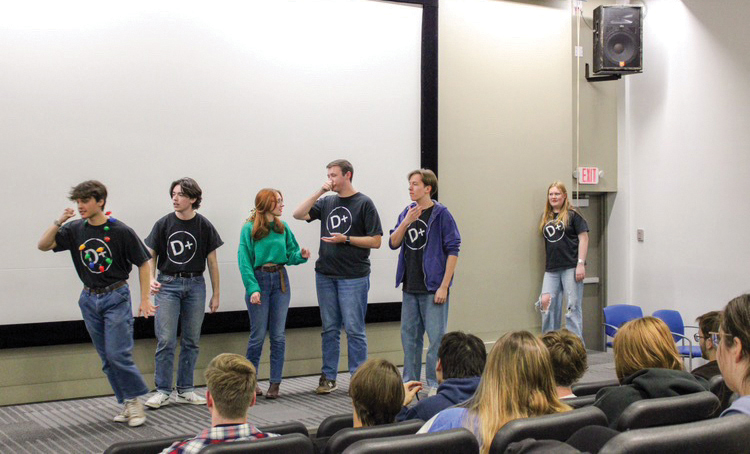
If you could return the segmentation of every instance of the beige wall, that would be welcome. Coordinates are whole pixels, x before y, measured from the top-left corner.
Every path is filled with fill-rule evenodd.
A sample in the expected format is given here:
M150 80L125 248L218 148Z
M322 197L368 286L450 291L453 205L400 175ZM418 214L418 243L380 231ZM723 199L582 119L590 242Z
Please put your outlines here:
M472 331L488 341L496 339L500 333L513 329L539 329L540 319L532 307L539 294L544 256L542 241L536 229L545 202L546 188L551 181L559 179L569 185L572 179L571 155L572 143L571 99L572 95L571 20L567 2L506 2L486 0L443 0L440 13L439 144L440 197L458 220L463 240L458 272L451 303L450 328Z
M560 179L570 186L572 179L574 69L571 44L574 33L568 1L441 0L439 30L439 146L440 198L456 217L464 240L452 295L449 328L470 331L492 342L503 332L514 329L539 330L540 320L532 306L539 294L544 260L543 244L536 230L549 182ZM0 351L0 404L68 398L111 393L92 345L78 345ZM285 375L317 374L320 369L320 331L314 328L289 331ZM402 359L398 322L367 326L371 356L384 357L400 364ZM203 336L196 381L202 384L202 370L213 355L223 351L245 352L247 333ZM152 385L154 340L136 342L135 358L148 383ZM267 346L259 377L268 377ZM602 102L592 94L589 103Z

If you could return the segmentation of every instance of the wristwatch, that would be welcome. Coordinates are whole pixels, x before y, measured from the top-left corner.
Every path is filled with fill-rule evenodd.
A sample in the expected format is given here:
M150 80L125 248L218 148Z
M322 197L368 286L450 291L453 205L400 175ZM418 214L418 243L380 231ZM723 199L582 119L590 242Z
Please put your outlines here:
M581 259L580 260L579 258L577 263L581 265L585 265L585 261Z
M345 243L348 245L352 244L351 243L350 236L348 235L347 234Z
M54 219L53 224L57 226L59 229L62 225L62 224L58 219Z

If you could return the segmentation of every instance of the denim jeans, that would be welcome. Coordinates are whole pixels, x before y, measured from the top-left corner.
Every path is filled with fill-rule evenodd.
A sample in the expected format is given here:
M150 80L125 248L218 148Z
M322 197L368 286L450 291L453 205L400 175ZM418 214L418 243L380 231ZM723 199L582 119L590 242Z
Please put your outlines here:
M558 330L561 328L562 309L563 291L567 301L566 320L566 328L583 339L582 334L582 312L583 282L576 282L575 277L576 268L570 268L564 270L545 272L540 299L537 304L541 311L541 295L550 294L550 304L547 312L542 311L542 332Z
M340 332L342 325L347 334L348 360L349 373L353 375L357 368L367 360L367 342L365 326L365 319L369 286L369 276L350 279L333 279L316 272L316 288L322 323L322 350L323 360L322 373L329 380L336 380L339 362L340 348Z
M257 373L264 340L267 332L269 332L270 346L270 383L281 383L285 358L285 329L286 319L291 297L288 275L286 269L282 270L285 281L286 293L281 292L281 276L279 272L266 272L259 269L255 271L255 276L261 290L260 292L261 304L250 304L250 295L244 295L250 318L250 336L247 348L246 357L254 366Z
M420 381L424 332L428 333L429 344L425 365L427 384L430 387L438 388L436 369L439 347L446 328L449 309L449 300L442 304L434 303L435 293L420 294L416 293L403 292L403 298L401 316L401 337L404 354L403 382L408 382L413 380Z
M194 371L199 352L199 340L205 312L206 288L204 277L200 276L189 278L176 277L160 274L157 281L161 284L161 289L155 296L155 304L158 308L155 317L155 333L158 341L155 356L155 382L157 390L166 394L171 394L173 387L173 375L178 323L181 328L180 350L176 385L179 393L189 392L194 390Z
M144 380L132 357L132 352L134 344L133 335L133 315L129 289L126 285L108 293L98 294L83 290L79 299L79 305L87 330L102 361L102 370L106 375L113 390L118 403L123 403L125 399L131 399L148 393L149 389Z

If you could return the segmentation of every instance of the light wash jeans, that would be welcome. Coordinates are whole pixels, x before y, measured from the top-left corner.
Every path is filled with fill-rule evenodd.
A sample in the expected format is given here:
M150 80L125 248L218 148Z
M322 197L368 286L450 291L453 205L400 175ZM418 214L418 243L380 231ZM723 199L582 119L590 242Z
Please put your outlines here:
M446 328L449 309L449 300L442 304L436 304L434 301L435 293L422 294L403 292L403 298L401 316L401 337L404 355L403 381L420 381L424 332L427 332L429 343L425 368L426 372L427 386L434 388L438 387L436 369L439 347Z
M102 370L106 375L113 390L118 403L123 403L125 399L131 399L148 393L149 389L144 380L132 357L133 342L133 315L129 289L127 285L104 294L97 294L83 290L79 299L79 305L87 330L102 361Z
M199 340L205 312L206 288L204 276L185 278L160 274L157 280L161 285L161 290L155 296L155 304L158 308L155 317L155 332L157 339L157 347L155 355L155 383L158 391L168 395L173 391L173 376L175 351L177 342L177 330L179 321L181 331L180 350L176 386L179 393L194 391L194 371L199 352Z
M339 362L340 348L340 333L342 325L347 334L348 360L349 373L353 375L359 366L367 360L367 342L365 326L365 320L369 287L369 276L350 279L333 279L316 272L316 287L323 328L322 337L322 351L323 359L322 374L329 380L336 380Z
M545 272L542 287L542 291L537 305L541 311L541 299L543 294L550 294L550 305L547 311L542 311L542 331L546 332L561 329L563 293L566 298L567 308L565 315L566 319L566 328L582 339L582 314L583 282L576 282L575 277L576 267L563 270Z
M261 290L261 304L250 304L250 296L246 294L245 299L250 318L250 336L247 348L246 357L254 366L257 373L264 340L267 332L269 332L270 346L270 383L281 383L285 358L285 325L291 298L291 291L287 271L283 270L286 292L281 293L281 277L279 272L266 272L259 269L255 271L255 276Z

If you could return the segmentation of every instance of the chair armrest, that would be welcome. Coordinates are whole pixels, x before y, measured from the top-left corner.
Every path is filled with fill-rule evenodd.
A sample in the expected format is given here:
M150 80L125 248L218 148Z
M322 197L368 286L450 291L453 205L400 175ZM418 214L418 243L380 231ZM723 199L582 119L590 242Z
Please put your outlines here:
M674 336L681 338L682 338L682 342L684 346L684 341L687 340L690 349L692 352L692 342L690 338L681 334L672 332L671 334Z

